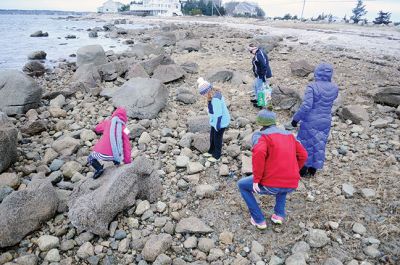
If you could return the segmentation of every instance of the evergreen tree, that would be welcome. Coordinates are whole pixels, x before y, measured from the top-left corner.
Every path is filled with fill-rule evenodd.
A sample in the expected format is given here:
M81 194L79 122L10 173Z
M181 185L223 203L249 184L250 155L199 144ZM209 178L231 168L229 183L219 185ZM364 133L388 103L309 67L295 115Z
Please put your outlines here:
M357 6L352 10L353 14L353 16L351 16L351 18L354 22L356 24L360 21L362 21L362 17L367 14L367 11L365 9L365 5L364 5L362 0L358 0Z
M265 17L265 13L263 9L257 6L256 9L257 13L257 17Z
M392 22L391 20L390 22L391 13L387 12L383 12L382 9L380 12L379 10L378 17L372 22L375 24L384 24L386 25Z

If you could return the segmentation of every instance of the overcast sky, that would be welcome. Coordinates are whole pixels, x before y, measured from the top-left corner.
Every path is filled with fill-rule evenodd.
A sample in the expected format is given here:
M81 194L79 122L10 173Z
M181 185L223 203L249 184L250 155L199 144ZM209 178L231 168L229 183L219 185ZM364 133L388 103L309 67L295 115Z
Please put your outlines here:
M59 10L82 11L96 11L96 8L102 4L106 0L0 0L0 9L44 9ZM304 17L314 17L323 12L327 14L331 13L339 17L343 17L346 14L351 16L351 10L356 4L357 0L306 0L304 15ZM268 16L282 16L287 13L300 16L303 4L303 0L252 0L253 2L257 2L265 11ZM379 10L388 11L392 13L392 20L400 21L400 0L364 0L368 11L367 18L371 20L374 18ZM128 0L119 0L123 3L128 3ZM230 2L226 0L223 2Z

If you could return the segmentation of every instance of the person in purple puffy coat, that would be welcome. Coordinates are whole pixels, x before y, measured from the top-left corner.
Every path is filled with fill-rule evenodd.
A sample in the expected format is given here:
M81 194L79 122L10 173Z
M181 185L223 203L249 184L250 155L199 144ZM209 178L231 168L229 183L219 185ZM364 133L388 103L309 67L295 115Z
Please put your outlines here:
M300 126L297 138L307 150L308 158L305 165L300 171L300 175L303 177L309 175L314 176L317 170L318 169L322 169L325 161L325 149L331 127L332 111L332 107L335 100L338 96L338 86L331 82L333 71L333 66L324 62L317 66L314 72L315 81L309 84L306 89L302 104L293 117L292 122L292 127L296 127L300 121Z

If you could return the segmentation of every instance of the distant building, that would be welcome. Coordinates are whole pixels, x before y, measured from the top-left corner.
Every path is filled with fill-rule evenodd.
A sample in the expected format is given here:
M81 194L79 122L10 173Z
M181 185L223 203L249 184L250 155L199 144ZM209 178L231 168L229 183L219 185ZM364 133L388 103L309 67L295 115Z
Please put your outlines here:
M123 4L119 2L115 2L111 0L104 2L102 6L97 9L99 13L118 13L119 9L123 6Z
M142 0L141 2L135 1L131 2L130 7L130 13L133 14L143 15L162 16L181 16L182 14L181 8L181 4L179 0Z
M240 2L242 3L237 4L232 13L237 16L249 16L249 17L253 16L257 16L257 10L258 6L255 4L253 4L245 2Z

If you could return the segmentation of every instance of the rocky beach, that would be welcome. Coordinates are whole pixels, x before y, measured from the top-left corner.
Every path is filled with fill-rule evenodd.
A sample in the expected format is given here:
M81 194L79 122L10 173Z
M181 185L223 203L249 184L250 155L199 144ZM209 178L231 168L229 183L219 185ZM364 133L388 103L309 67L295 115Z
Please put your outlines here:
M103 21L105 26L86 30L93 39L99 34L116 40L127 47L124 52L116 52L100 45L83 46L76 51L76 61L68 61L69 53L52 69L45 68L46 50L33 53L22 71L0 69L0 265L71 264L147 264L280 265L339 265L400 264L400 171L399 167L400 157L400 30L395 27L367 27L338 24L295 23L233 18L207 19L200 17L169 18L164 19L106 15L91 15L87 17L66 19ZM257 129L255 118L258 111L249 101L252 83L251 56L245 48L252 41L267 50L272 70L272 98L280 128L290 122L293 113L299 107L306 85L313 80L313 70L322 60L334 66L334 80L340 88L339 98L335 104L331 133L327 147L325 166L314 178L303 178L297 191L289 196L287 204L288 217L281 227L268 222L268 229L260 232L250 224L250 216L237 188L237 182L242 176L252 174L250 137ZM105 174L95 181L86 159L98 137L92 130L99 122L110 116L115 106L125 106L128 111L133 164L117 166L107 162ZM223 93L231 114L231 124L225 134L222 160L213 165L200 155L209 149L209 128L206 99L197 94L196 79L201 76L214 83ZM258 196L266 216L272 213L274 202L272 197ZM151 24L151 29L130 29L120 25Z

